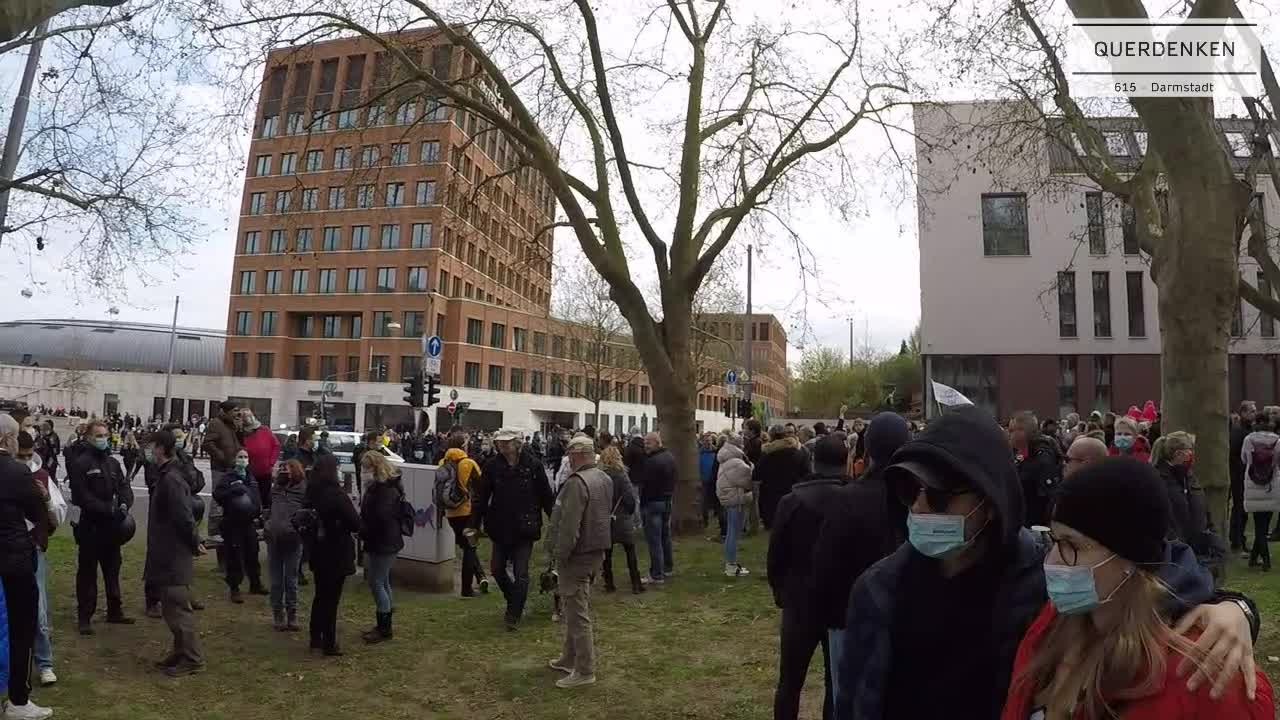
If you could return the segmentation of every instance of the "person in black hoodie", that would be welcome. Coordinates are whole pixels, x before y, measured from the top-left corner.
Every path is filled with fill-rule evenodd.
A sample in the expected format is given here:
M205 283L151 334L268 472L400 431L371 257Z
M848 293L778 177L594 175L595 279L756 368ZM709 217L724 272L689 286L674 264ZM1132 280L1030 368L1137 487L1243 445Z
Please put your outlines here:
M883 475L892 455L911 438L906 419L892 412L876 414L863 429L868 467L857 480L837 489L826 508L814 547L813 565L808 605L809 613L827 629L830 648L824 704L824 718L834 713L838 683L836 660L843 646L845 619L850 592L857 578L875 563L891 553L905 541L907 511L885 484Z
M777 606L782 609L779 674L774 703L774 720L793 720L798 717L801 694L813 652L819 644L823 648L824 666L830 666L827 627L817 615L810 610L809 598L814 551L826 510L834 500L838 491L853 479L845 474L849 453L845 433L834 433L820 438L814 445L814 472L792 488L779 502L768 548L767 565L768 580Z
M1016 456L1016 465L1025 505L1024 523L1028 526L1049 526L1052 503L1062 476L1062 454L1058 442L1042 433L1037 418L1032 413L1020 413L1009 423L1009 441Z
M753 467L752 480L757 488L760 518L766 528L770 528L779 502L791 490L792 486L809 474L809 457L792 432L781 425L773 425L769 432L769 441L763 444L761 455Z
M375 602L376 626L362 635L365 643L374 644L393 638L392 616L393 611L390 576L395 559L404 546L399 510L401 501L405 498L405 492L400 475L385 457L376 453L365 453L359 466L364 490L360 508L361 532L365 554L365 575Z
M134 503L134 495L119 462L111 455L108 429L104 422L95 420L87 426L87 448L75 454L69 472L72 501L80 510L80 519L72 531L78 546L76 589L78 609L79 631L82 635L93 635L91 620L97 608L97 573L101 566L107 600L107 623L133 624L134 620L123 614L119 576L122 560L117 531Z
M304 508L314 510L316 517L316 533L304 539L310 547L309 559L314 577L315 589L310 618L310 649L331 657L342 655L337 639L337 611L346 577L355 574L355 545L353 534L360 531L360 518L354 506L339 484L337 458L331 454L323 454L318 457L306 486Z

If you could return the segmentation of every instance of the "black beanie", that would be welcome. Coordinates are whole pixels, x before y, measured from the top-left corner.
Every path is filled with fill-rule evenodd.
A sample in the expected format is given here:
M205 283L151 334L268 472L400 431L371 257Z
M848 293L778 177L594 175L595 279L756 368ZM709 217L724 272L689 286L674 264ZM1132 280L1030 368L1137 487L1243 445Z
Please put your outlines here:
M1162 479L1150 464L1132 458L1112 457L1089 464L1062 483L1054 514L1054 520L1090 537L1123 558L1135 563L1158 563L1164 559L1164 544L1169 525L1169 504Z

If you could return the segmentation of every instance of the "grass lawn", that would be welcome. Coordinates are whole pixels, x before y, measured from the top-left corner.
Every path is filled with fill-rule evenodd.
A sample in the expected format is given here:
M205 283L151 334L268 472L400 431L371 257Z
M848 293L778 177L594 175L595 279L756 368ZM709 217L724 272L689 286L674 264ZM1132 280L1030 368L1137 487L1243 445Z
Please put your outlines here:
M359 575L348 580L338 625L347 656L330 660L309 656L305 622L311 588L301 588L304 633L274 633L265 598L246 596L246 605L231 606L210 557L197 560L197 594L209 608L196 616L209 666L204 674L172 681L150 669L152 662L167 654L170 638L163 621L143 618L141 573L144 545L140 538L127 546L122 576L127 611L139 620L134 627L96 623L97 636L82 639L74 631L74 548L69 533L57 533L49 556L57 687L34 691L36 702L56 708L56 717L130 720L288 718L303 720L354 717L382 720L440 718L550 720L705 718L771 718L776 668L778 614L763 578L764 534L744 540L740 552L744 563L757 572L738 580L722 577L719 545L695 536L676 541L677 578L638 597L625 590L613 595L594 592L598 684L573 692L553 687L560 675L545 666L560 651L561 626L550 623L550 597L536 593L536 574L524 626L515 634L503 630L501 592L471 600L406 592L396 593L395 641L369 647L358 637L372 622L373 602ZM806 717L814 716L821 703L821 653L806 691ZM613 561L625 578L625 558L619 551ZM546 557L535 549L535 569ZM647 555L641 546L641 568L647 567Z

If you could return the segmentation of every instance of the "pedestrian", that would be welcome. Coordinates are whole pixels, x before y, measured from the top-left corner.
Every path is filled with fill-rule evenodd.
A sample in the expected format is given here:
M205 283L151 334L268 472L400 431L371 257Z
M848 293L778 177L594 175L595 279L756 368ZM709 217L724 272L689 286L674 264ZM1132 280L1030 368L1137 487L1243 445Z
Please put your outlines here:
M54 712L30 701L32 659L39 620L39 591L36 572L37 548L48 544L48 496L42 492L28 465L18 461L20 423L8 414L0 414L0 580L8 622L8 697L3 717L18 720L49 718Z
M406 496L401 477L386 458L379 453L364 453L359 470L362 476L363 494L360 507L361 533L365 554L364 573L375 603L376 625L361 636L366 643L374 644L393 639L393 605L391 591L391 570L397 556L404 547L400 508Z
M1123 456L1132 457L1143 462L1149 462L1151 457L1150 445L1146 438L1141 435L1137 421L1127 416L1117 417L1114 422L1112 443L1109 452L1110 456Z
M1009 424L1009 441L1015 456L1015 462L1026 506L1024 520L1028 527L1048 525L1050 509L1062 472L1061 450L1057 440L1044 434L1035 415L1028 412L1016 414Z
M1049 598L1019 643L1013 666L1012 681L1001 720L1024 720L1039 711L1042 717L1114 718L1163 720L1220 718L1270 720L1274 717L1270 682L1260 670L1250 674L1257 691L1250 696L1243 678L1233 679L1223 693L1210 694L1210 688L1189 689L1179 676L1178 665L1187 662L1203 665L1210 661L1187 633L1193 627L1186 621L1175 628L1166 603L1170 591L1152 571L1164 562L1170 519L1162 480L1150 465L1131 459L1106 459L1077 473L1061 487L1050 538L1052 546L1043 563Z
M770 536L767 559L767 577L777 606L782 610L778 681L774 702L774 720L794 720L799 717L800 698L814 650L821 645L825 668L831 664L827 628L820 617L811 611L809 596L812 586L813 557L827 507L836 500L838 490L853 479L846 474L849 453L843 433L821 436L813 446L815 470L781 499Z
M192 496L189 481L176 455L177 441L171 430L162 430L152 434L148 441L149 451L160 474L149 500L147 536L148 550L144 575L147 583L158 589L163 617L173 637L171 652L156 667L172 678L204 671L205 660L200 648L195 623L190 586L194 579L193 558L204 554L205 550L199 535L198 524L192 511Z
M227 400L219 404L219 415L207 423L201 447L208 456L210 468L212 485L215 490L221 485L221 476L234 470L235 459L242 446L239 438L240 420L237 411L239 407L235 401ZM226 553L222 529L223 509L221 503L214 502L211 506L208 527L209 538L217 543L215 553L219 573L224 573L226 569Z
M782 497L789 493L793 485L809 474L810 470L809 458L792 431L788 431L784 426L775 424L770 428L768 441L762 445L762 452L752 469L752 480L758 491L757 495L761 521L766 528L770 528L778 504Z
M121 448L120 453L123 461L126 478L131 482L143 465L141 449L135 435L132 431L126 431Z
M360 518L351 501L339 484L337 457L331 454L323 454L317 458L306 485L305 505L315 513L315 533L303 539L309 546L309 559L315 583L310 619L310 649L328 656L342 656L337 634L337 611L346 577L355 574L355 546L353 534L360 531Z
M248 452L249 462L249 476L257 486L262 500L264 512L269 511L272 498L272 474L280 457L280 444L274 433L267 427L261 424L251 410L243 408L241 418L243 433L242 447Z
M261 582L258 542L254 521L261 515L262 505L257 484L249 475L249 453L242 448L236 452L232 469L224 473L214 482L213 501L222 507L222 520L221 527L226 565L226 581L229 591L229 600L236 605L244 603L239 587L246 576L250 582L249 594L265 596L269 594Z
M699 473L701 493L700 501L701 522L704 530L709 528L709 519L714 514L718 515L717 501L715 499L715 476L712 472L715 465L717 449L714 444L715 435L708 432L702 434L699 439Z
M650 559L648 582L660 584L675 573L671 532L672 501L676 482L676 467L674 458L664 446L659 432L649 432L643 439L645 455L638 472L632 468L631 476L639 487L642 518Z
M302 553L302 541L293 523L293 518L303 507L306 490L306 471L298 460L289 460L277 475L271 489L272 499L264 533L267 545L268 573L270 584L270 602L273 614L273 627L278 631L296 632L300 629L297 623L298 593L298 576Z
M119 576L122 560L121 554L120 531L134 502L134 495L119 463L110 453L109 432L103 420L94 420L86 426L87 449L77 453L69 470L72 501L80 510L79 522L72 527L78 548L76 590L78 609L78 629L81 635L94 635L91 620L96 611L98 595L97 584L98 569L101 568L107 604L107 623L133 625L134 619L124 616Z
M447 471L451 470L457 478L457 484L466 497L458 507L446 510L446 517L453 531L456 544L461 552L461 598L474 598L477 584L481 593L489 593L489 583L478 555L478 540L473 529L473 498L481 473L479 465L468 457L464 449L466 438L464 433L457 431L450 433L446 441L447 448L440 464Z
M752 468L747 462L742 446L743 440L739 436L732 435L726 437L717 455L718 473L716 484L718 500L725 512L726 533L723 545L724 565L724 574L729 577L749 576L749 570L739 563L737 555L739 537L743 531L747 507L754 503L754 484L752 480Z
M44 469L48 473L50 480L56 481L59 464L58 458L62 451L61 439L55 430L53 420L46 419L39 425L39 437L37 438L35 451L42 460Z
M546 470L529 451L522 449L518 431L502 428L493 436L499 452L482 467L480 481L472 498L473 506L472 528L485 530L492 542L491 572L503 593L506 603L504 622L508 631L516 631L522 618L529 588L529 566L533 543L541 538L543 515L550 516L555 500L548 481Z
M173 434L175 441L173 453L173 463L179 469L188 487L189 494L192 499L192 510L197 526L205 514L204 500L198 495L206 488L206 480L202 472L196 467L194 459L182 446L181 439L182 431L179 425L171 424L161 428ZM155 460L150 447L150 437L143 440L141 464L144 469L144 481L149 493L153 493L161 475L160 466ZM145 616L156 619L163 618L161 588L149 582L144 575L144 592ZM192 594L191 605L193 610L204 610L204 605ZM148 545L147 556L152 552L152 547Z
M68 480L72 468L79 456L91 450L91 446L87 437L88 426L87 423L79 423L76 427L74 437L63 449L63 455L65 462Z
M48 496L47 530L42 539L33 529L32 538L35 548L35 574L39 594L37 629L33 647L33 660L42 686L50 686L57 683L57 677L54 671L48 588L48 539L65 520L67 505L56 482L52 483L40 457L35 452L36 441L29 433L23 432L19 434L18 451L15 458L30 469L34 478L40 485L42 496Z
M549 661L550 668L569 674L555 683L560 689L571 689L596 683L593 630L589 604L591 580L611 543L611 513L614 505L613 482L609 475L595 465L595 443L589 435L579 435L570 441L565 453L574 469L555 502L555 517L551 523L558 529L554 540L558 578L558 592L564 607L565 630L563 649L559 657Z
M613 546L622 544L624 551L633 594L639 594L645 591L640 574L637 553L634 540L634 532L638 524L638 513L639 501L635 489L630 480L620 452L616 446L610 444L599 452L598 467L609 475L612 482L614 500L611 515L611 545L605 552L602 571L606 593L616 592L613 569Z
M1108 449L1102 441L1096 438L1082 435L1076 438L1067 449L1063 470L1063 476L1064 480L1085 467L1108 456Z
M1229 539L1231 551L1238 553L1247 550L1246 529L1248 514L1244 508L1245 465L1242 453L1244 439L1253 432L1253 425L1257 417L1257 406L1254 401L1244 400L1240 405L1238 410L1239 422L1231 425L1229 440L1229 472L1231 505L1230 514Z
M1254 540L1249 553L1249 567L1261 567L1263 571L1269 571L1271 567L1268 536L1274 513L1280 512L1280 486L1276 482L1280 477L1280 435L1276 431L1276 417L1265 416L1257 419L1253 425L1253 431L1246 436L1242 444L1240 459L1244 467L1243 500L1244 508L1252 517L1254 525ZM1158 440L1157 447L1162 445Z

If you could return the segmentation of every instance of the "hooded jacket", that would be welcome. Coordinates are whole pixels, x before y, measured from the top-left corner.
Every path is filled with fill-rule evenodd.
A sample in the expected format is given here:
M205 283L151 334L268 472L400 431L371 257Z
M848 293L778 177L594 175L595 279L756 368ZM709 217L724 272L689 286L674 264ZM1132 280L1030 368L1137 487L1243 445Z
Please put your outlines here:
M479 465L473 460L469 458L464 450L460 448L450 448L445 453L441 461L457 463L457 472L458 484L467 494L467 499L456 508L446 511L447 518L469 517L472 513L472 497L476 482L480 476L481 472Z
M399 517L400 500L406 495L399 474L380 482L376 481L366 487L360 504L361 534L365 551L373 554L382 555L399 553L403 549L404 544Z
M773 593L776 605L780 608L803 608L806 596L809 591L815 546L822 526L825 509L833 499L837 491L851 480L840 468L823 468L796 484L778 505L774 526L770 534L767 557L767 578ZM806 619L818 626L823 626L810 614Z
M753 500L753 487L751 467L746 463L744 450L726 440L717 455L718 464L716 484L716 496L724 508L735 508L749 504Z
M892 456L892 463L918 459L947 468L983 494L995 511L984 532L987 551L974 568L991 573L994 586L981 588L990 600L990 615L971 618L989 643L984 647L938 648L934 657L916 657L919 667L895 667L895 641L905 640L912 621L900 607L910 604L956 603L958 599L946 591L964 582L969 570L949 579L941 577L940 562L923 556L907 543L863 574L852 590L846 621L845 653L839 660L838 718L842 720L881 720L889 717L893 681L959 651L980 667L971 668L974 681L962 694L933 693L929 696L949 717L999 717L1009 687L1015 654L1022 637L1047 600L1042 562L1049 549L1036 533L1023 528L1023 500L1017 474L1003 431L985 410L971 406L951 410ZM1206 601L1213 595L1213 580L1186 545L1172 544L1165 552L1170 561L1162 566L1161 577L1178 600L1192 605ZM919 596L921 579L928 583L930 597Z
M641 504L670 500L673 495L676 483L677 470L674 458L667 448L661 447L645 456L638 469L630 469L631 480L639 487Z
M157 476L150 494L147 525L147 549L144 568L144 577L147 583L158 587L191 585L194 573L194 560L200 543L198 525L192 512L190 481L185 469L179 459L173 458L156 468Z
M203 440L202 447L209 457L211 470L225 472L233 469L235 456L242 447L236 428L235 421L230 413L223 412L208 423Z
M778 504L794 485L809 474L809 457L795 437L788 435L763 444L760 457L752 472L752 480L759 488L759 500L760 518L766 528L771 527Z

